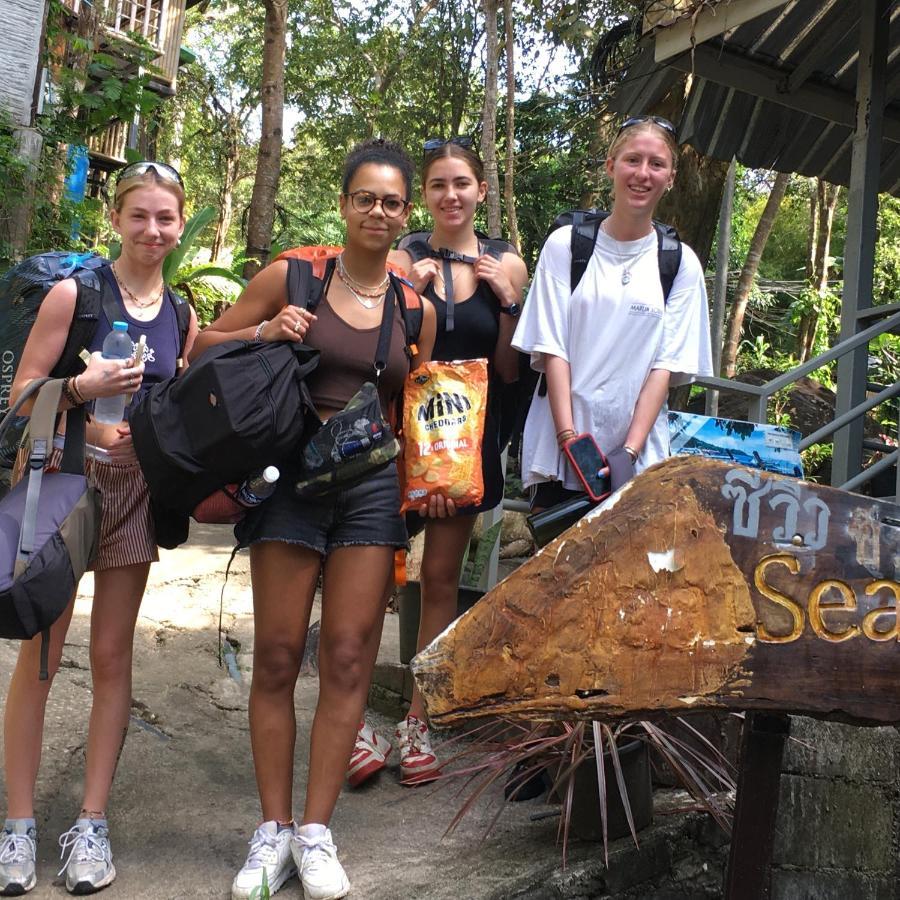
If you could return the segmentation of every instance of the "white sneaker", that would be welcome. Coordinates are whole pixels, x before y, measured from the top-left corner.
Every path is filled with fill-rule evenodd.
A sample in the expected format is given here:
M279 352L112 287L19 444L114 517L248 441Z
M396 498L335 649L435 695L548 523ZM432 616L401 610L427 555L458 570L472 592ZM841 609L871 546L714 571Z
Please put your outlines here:
M0 896L20 896L31 890L36 884L35 862L36 858L36 829L32 826L27 828L23 820L16 820L11 829L3 828L0 832Z
M321 825L307 825L297 827L291 847L303 887L305 900L337 900L346 896L350 890L350 883L337 857L336 849L330 830Z
M93 824L91 819L76 819L76 824L59 838L62 858L69 852L58 875L65 873L65 882L67 891L73 894L82 895L93 893L112 883L116 877L116 871L113 864L108 827Z
M232 886L232 900L256 900L263 895L261 890L264 876L270 893L274 893L280 889L286 881L297 873L291 851L291 842L294 829L288 828L279 831L277 822L269 821L261 824L256 830L249 843L250 847L246 862L234 878Z

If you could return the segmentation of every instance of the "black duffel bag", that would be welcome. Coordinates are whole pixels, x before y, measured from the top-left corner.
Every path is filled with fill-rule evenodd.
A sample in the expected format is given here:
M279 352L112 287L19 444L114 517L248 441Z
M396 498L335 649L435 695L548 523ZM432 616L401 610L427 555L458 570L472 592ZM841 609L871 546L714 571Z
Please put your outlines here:
M229 341L212 347L181 375L153 386L130 411L129 419L135 450L150 491L158 544L165 547L178 546L187 536L187 518L198 503L226 484L242 481L248 474L270 464L278 464L296 452L310 424L317 422L304 378L317 366L319 352L302 343ZM175 517L185 520L176 526Z
M170 549L187 540L190 513L204 499L227 484L243 481L248 475L268 465L279 465L297 453L305 434L319 425L304 378L318 365L319 352L302 343L234 340L211 346L179 376L153 386L130 410L129 419L135 450L149 488L157 544ZM308 298L312 289L320 287L308 262L296 268L288 295L292 299Z

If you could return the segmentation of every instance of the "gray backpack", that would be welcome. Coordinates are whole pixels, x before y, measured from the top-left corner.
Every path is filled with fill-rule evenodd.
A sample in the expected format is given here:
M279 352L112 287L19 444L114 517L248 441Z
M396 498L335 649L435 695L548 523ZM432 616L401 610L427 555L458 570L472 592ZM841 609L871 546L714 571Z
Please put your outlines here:
M85 411L81 406L68 413L66 437L60 472L44 472L52 448L62 379L42 378L31 383L0 422L0 438L24 401L37 391L28 434L29 458L25 476L0 502L0 638L29 639L42 633L40 679L48 679L49 630L73 598L78 582L96 553L99 540L101 501L99 490L89 484L84 472L85 442Z

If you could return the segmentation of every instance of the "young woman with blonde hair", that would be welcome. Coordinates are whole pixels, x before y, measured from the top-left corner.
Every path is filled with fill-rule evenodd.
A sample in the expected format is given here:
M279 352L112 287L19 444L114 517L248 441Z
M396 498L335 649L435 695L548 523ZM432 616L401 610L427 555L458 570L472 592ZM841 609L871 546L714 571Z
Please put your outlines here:
M627 118L611 144L604 168L613 185L614 199L610 215L601 224L590 261L575 290L570 285L572 227L559 228L549 236L541 252L525 307L512 344L530 355L532 367L546 376L546 396L536 392L530 407L523 438L522 484L532 487L532 508L543 509L584 491L569 463L563 449L578 433L591 433L605 454L621 448L639 471L669 455L666 401L669 387L690 381L693 376L712 374L707 304L703 268L691 248L682 244L682 261L667 299L663 297L653 216L657 204L674 183L678 153L675 129L667 120L650 116Z
M86 751L86 771L82 808L73 827L61 837L66 889L75 894L93 893L115 880L106 811L115 770L124 743L130 714L133 636L151 562L158 560L146 484L134 453L127 420L107 426L88 419L86 472L103 494L99 552L93 564L94 584L90 639L92 699ZM192 309L184 342L175 305L183 302L166 289L162 274L163 259L178 243L184 227L184 188L178 171L161 162L141 162L124 167L117 177L111 221L121 240L121 254L111 266L99 269L104 291L111 294L118 320L125 322L134 346L144 334L147 342L142 361L103 359L99 350L113 325L103 308L90 346L91 358L84 372L66 379L60 410L123 393L131 395L175 374L178 360L189 351L198 327ZM59 666L75 599L50 630L49 681L37 679L42 637L23 642L7 694L4 723L7 817L0 839L0 895L21 895L36 884L34 796L48 693ZM31 331L13 382L12 400L33 380L51 373L61 356L75 311L79 285L77 277L62 280L47 293ZM49 466L59 466L60 451L54 451Z

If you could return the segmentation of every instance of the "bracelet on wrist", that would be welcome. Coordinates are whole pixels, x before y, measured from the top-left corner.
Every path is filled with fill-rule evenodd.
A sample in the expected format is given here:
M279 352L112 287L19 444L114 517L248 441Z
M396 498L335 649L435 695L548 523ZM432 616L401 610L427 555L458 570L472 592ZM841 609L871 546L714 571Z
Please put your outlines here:
M87 401L78 387L77 382L77 376L72 376L69 382L69 388L71 392L76 398L79 404L85 404Z
M83 401L80 402L76 397L71 387L71 383L72 379L69 377L63 378L62 387L62 397L73 407L81 406Z
M254 338L254 342L262 342L262 332L264 328L268 323L269 320L264 319L260 322L255 331Z
M572 429L565 429L558 432L556 436L558 446L561 447L568 441L576 436L576 432Z
M639 454L635 449L628 445L623 445L623 449L630 457L633 464L637 461Z

